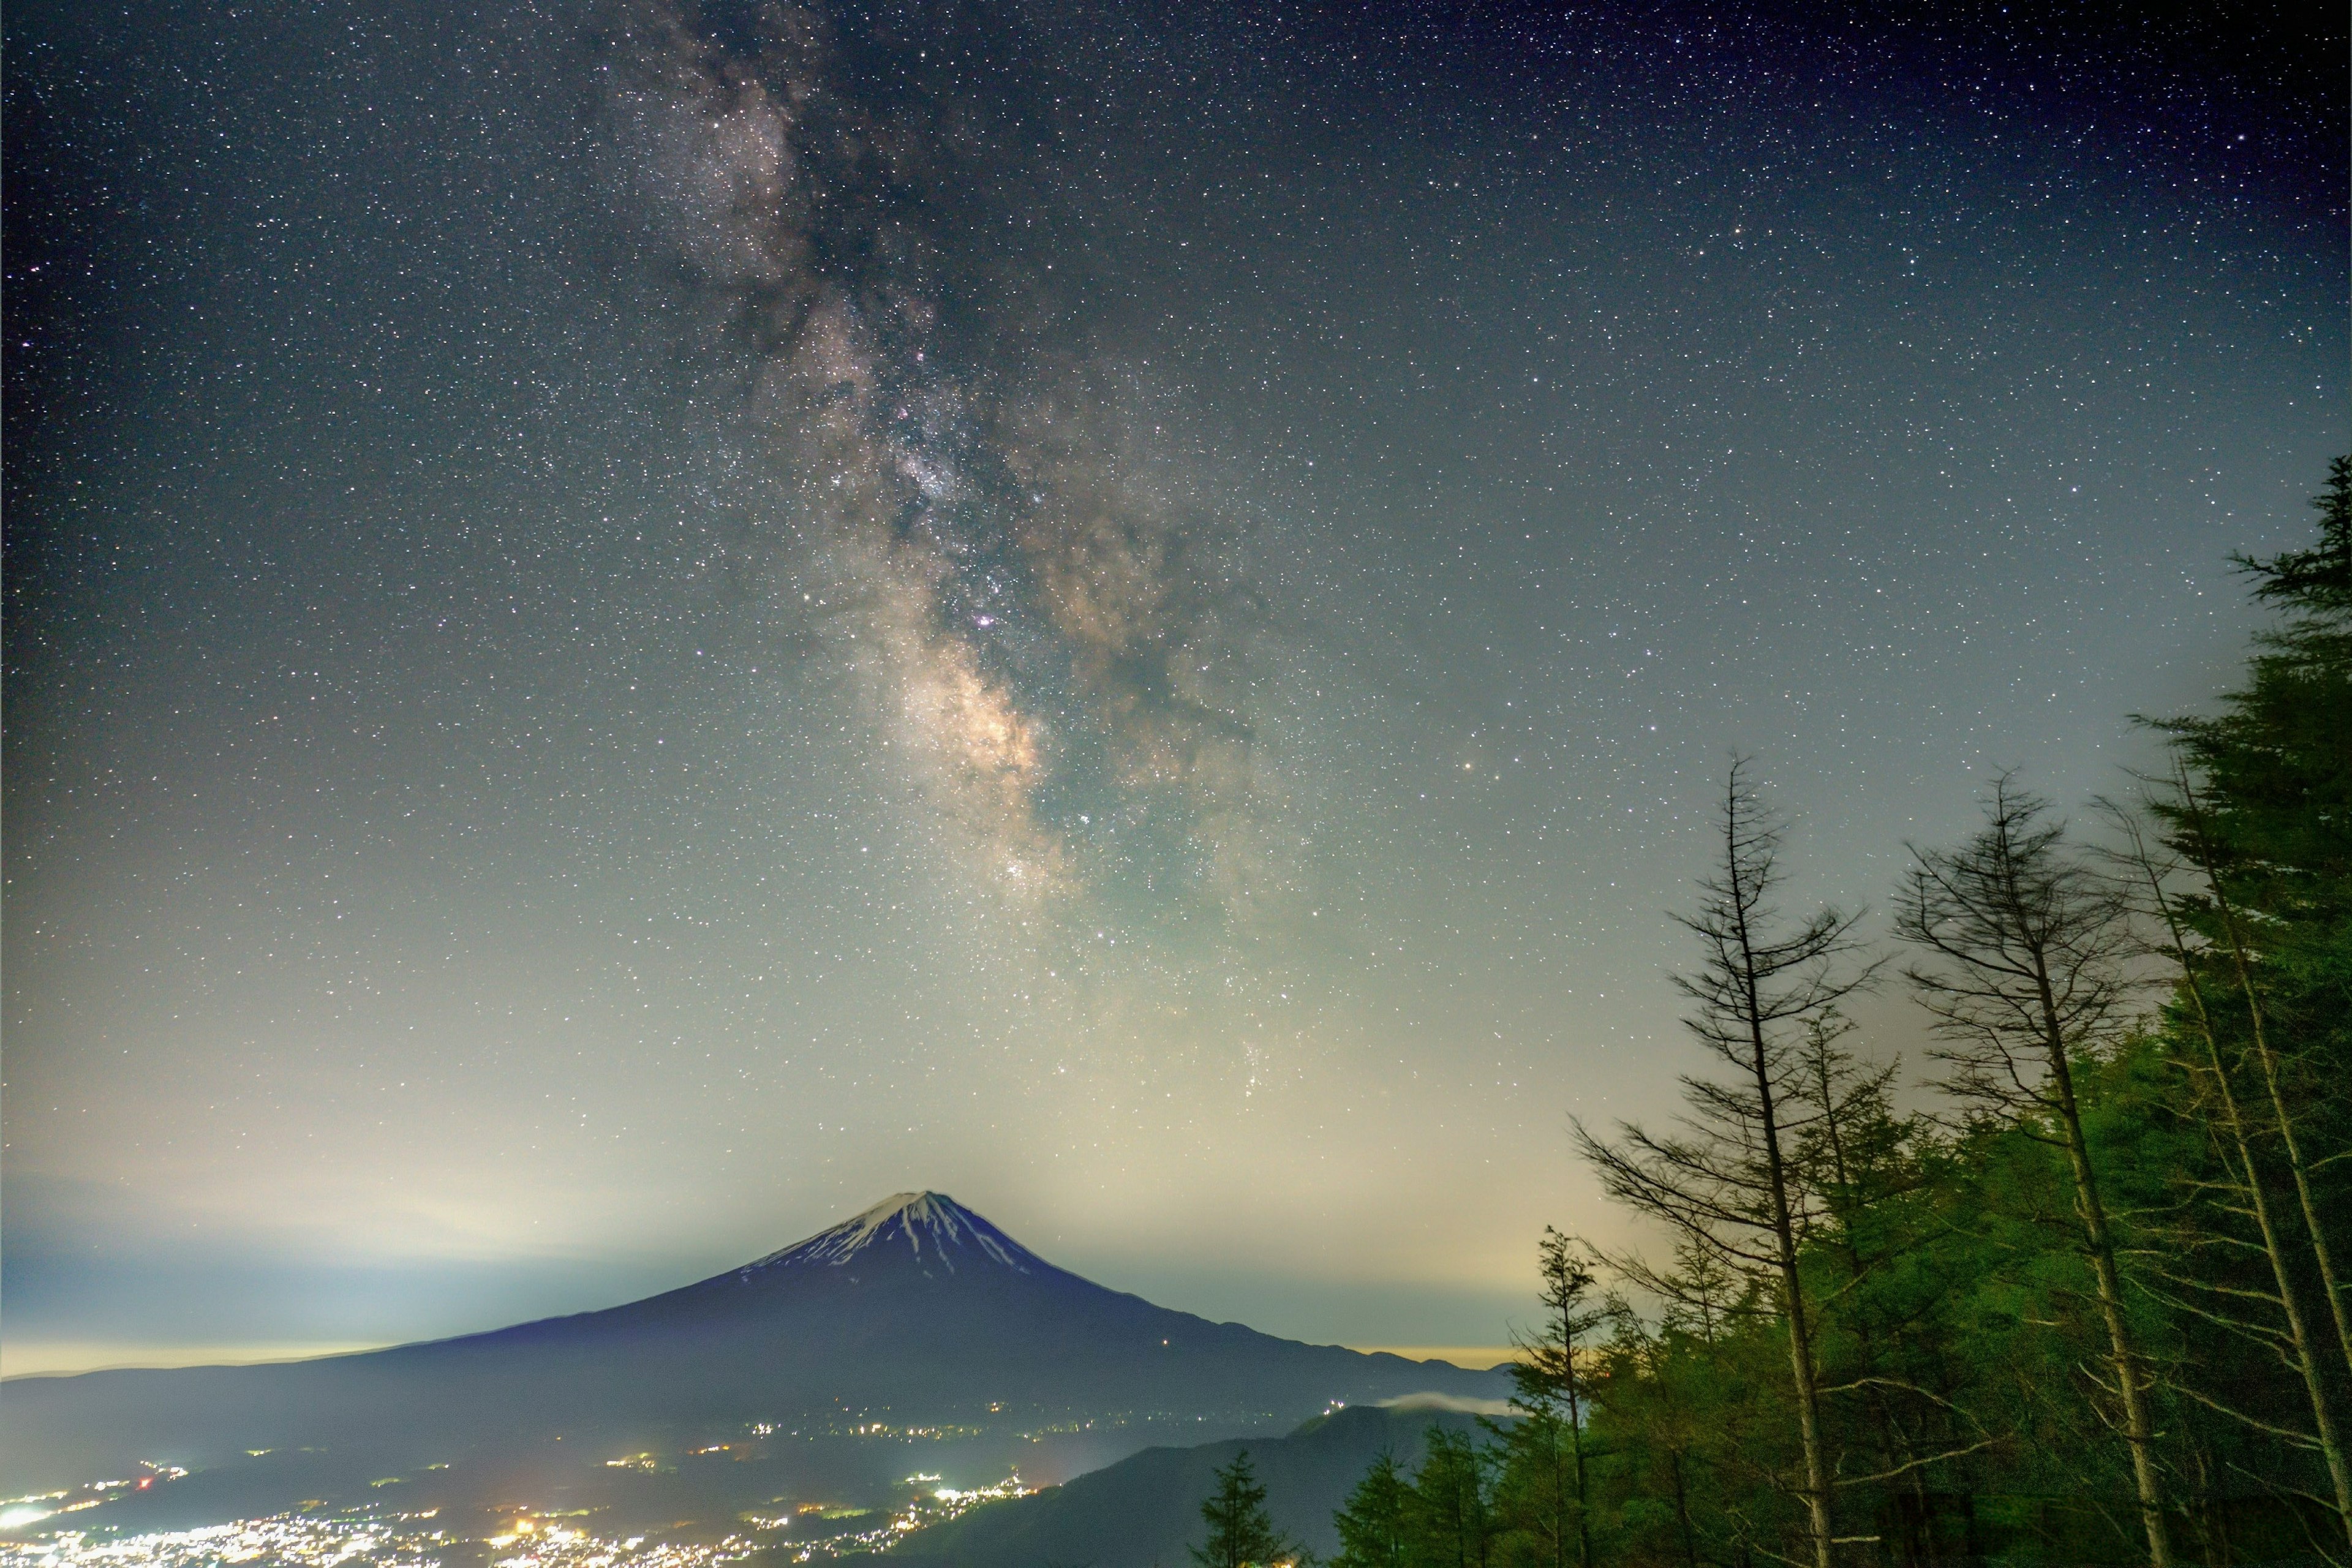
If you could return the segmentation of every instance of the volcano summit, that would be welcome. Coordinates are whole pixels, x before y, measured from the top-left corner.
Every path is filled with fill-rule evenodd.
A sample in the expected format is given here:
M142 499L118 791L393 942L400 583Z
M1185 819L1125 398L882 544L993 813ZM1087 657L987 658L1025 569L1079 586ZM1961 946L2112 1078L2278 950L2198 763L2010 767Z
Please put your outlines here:
M279 1365L120 1371L9 1381L0 1479L18 1490L117 1472L142 1458L203 1471L259 1450L326 1452L378 1473L563 1443L567 1453L727 1442L752 1431L818 1437L871 1432L1028 1433L1076 1424L1153 1431L1285 1427L1331 1406L1423 1393L1494 1397L1499 1375L1293 1342L1160 1307L1055 1268L945 1194L901 1194L803 1241L699 1282L623 1306L443 1341Z

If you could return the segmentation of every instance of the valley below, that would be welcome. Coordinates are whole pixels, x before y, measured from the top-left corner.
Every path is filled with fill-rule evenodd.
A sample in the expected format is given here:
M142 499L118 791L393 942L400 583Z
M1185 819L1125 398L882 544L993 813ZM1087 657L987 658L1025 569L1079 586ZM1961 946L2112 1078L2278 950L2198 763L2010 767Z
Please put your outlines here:
M1373 1453L1411 1448L1426 1426L1502 1410L1502 1373L1286 1341L1160 1308L1055 1268L942 1194L902 1194L832 1229L740 1268L642 1302L448 1341L278 1365L121 1371L10 1380L0 1392L0 1568L152 1568L204 1563L458 1568L694 1568L740 1561L811 1562L891 1550L922 1561L1020 1562L1090 1541L1099 1568L1180 1551L1211 1468L1246 1447L1264 1462L1275 1499L1309 1538Z

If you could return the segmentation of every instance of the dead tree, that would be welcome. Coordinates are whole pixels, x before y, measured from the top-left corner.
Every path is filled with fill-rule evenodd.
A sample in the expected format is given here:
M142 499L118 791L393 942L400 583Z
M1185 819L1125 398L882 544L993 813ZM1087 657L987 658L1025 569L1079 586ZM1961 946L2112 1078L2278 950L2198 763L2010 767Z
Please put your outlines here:
M1721 812L1719 868L1701 880L1698 910L1676 919L1699 940L1703 959L1696 971L1675 978L1694 1009L1685 1021L1696 1039L1731 1073L1727 1077L1683 1076L1685 1112L1676 1131L1658 1135L1627 1124L1609 1142L1577 1125L1579 1145L1612 1195L1658 1219L1735 1271L1769 1279L1786 1329L1805 1473L1801 1488L1815 1568L1832 1568L1832 1472L1824 1449L1813 1321L1798 1268L1804 1189L1793 1164L1784 1106L1797 1098L1790 1082L1803 1030L1864 982L1868 970L1839 965L1854 952L1854 917L1826 908L1798 922L1786 921L1776 906L1781 824L1757 798L1743 758L1730 771Z

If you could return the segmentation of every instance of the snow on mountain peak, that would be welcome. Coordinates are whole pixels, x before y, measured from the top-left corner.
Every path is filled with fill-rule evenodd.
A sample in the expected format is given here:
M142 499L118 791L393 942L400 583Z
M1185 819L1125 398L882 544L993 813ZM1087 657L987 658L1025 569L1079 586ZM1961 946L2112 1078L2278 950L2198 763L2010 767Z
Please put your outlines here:
M1028 1274L1033 1257L996 1227L943 1194L926 1191L896 1194L845 1222L743 1267L743 1277L778 1266L842 1266L878 1249L887 1253L903 1245L919 1267L935 1262L953 1273L961 1261L985 1261Z

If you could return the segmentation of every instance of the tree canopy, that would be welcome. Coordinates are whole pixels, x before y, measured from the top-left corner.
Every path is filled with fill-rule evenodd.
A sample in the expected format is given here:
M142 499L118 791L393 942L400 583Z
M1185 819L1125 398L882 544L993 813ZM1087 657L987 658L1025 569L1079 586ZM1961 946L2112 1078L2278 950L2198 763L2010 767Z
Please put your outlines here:
M2014 1564L2352 1563L2352 1298L2346 1293L2352 1192L2352 458L2332 464L2311 546L2236 563L2276 620L2254 638L2241 680L2205 713L2147 721L2170 761L2074 822L2009 773L1988 787L1983 824L1958 844L1915 847L1893 900L1892 959L1933 1050L1917 1073L1868 1039L1842 1005L1874 976L1862 926L1840 912L1776 913L1789 846L1781 820L1735 763L1719 810L1718 862L1684 918L1697 952L1678 983L1693 1011L1682 1117L1671 1126L1575 1131L1606 1192L1644 1218L1657 1246L1605 1258L1552 1231L1538 1246L1545 1327L1521 1346L1515 1416L1488 1423L1486 1443L1437 1431L1412 1477L1384 1456L1339 1515L1345 1568L1624 1564L1675 1568L1830 1568L1998 1559Z

